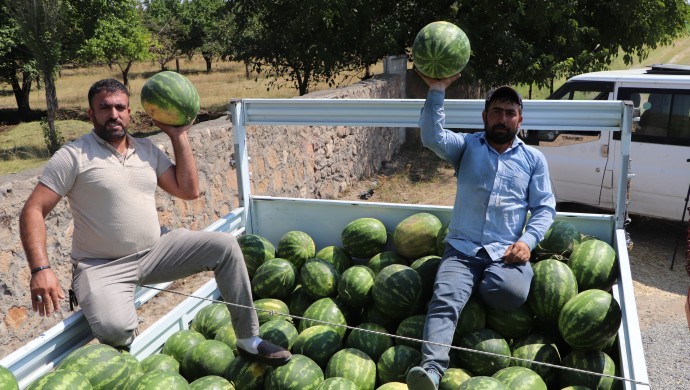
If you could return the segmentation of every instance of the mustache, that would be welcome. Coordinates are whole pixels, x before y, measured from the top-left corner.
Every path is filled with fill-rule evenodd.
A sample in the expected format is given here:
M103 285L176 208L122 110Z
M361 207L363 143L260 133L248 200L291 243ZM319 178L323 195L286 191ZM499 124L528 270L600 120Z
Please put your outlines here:
M111 119L106 122L106 125L111 124L116 124L122 126L123 126L123 123L118 119Z
M508 130L510 129L506 126L502 124L497 124L491 127L492 130L497 130L499 129L504 130Z

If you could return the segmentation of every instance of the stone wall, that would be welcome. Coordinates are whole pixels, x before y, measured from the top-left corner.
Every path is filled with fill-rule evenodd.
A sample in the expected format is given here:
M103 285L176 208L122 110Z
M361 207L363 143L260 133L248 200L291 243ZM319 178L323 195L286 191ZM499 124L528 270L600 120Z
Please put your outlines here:
M262 195L335 199L356 180L374 174L384 162L391 159L404 141L405 131L401 129L372 129L343 127L249 127L247 131L250 162L252 193ZM66 301L63 305L63 311L53 317L41 318L31 311L28 284L30 277L19 236L18 219L23 204L37 183L40 172L34 171L22 178L0 180L0 275L0 310L3 320L0 324L0 357L5 356L71 314ZM231 124L227 117L195 125L189 133L198 166L202 193L199 199L192 201L175 199L160 191L157 197L157 206L162 227L170 228L183 227L200 230L238 206L236 173L234 168L233 139ZM50 262L65 289L69 287L71 274L69 260L70 241L73 227L67 202L63 199L46 219ZM348 87L310 94L306 98L402 98L405 88L405 77L398 75L384 75ZM150 137L161 149L172 155L171 143L163 133Z

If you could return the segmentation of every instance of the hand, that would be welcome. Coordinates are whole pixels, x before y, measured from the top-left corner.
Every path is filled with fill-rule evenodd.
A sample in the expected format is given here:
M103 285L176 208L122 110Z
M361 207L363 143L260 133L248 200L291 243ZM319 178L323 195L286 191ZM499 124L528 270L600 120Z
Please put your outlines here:
M60 300L65 299L65 295L55 274L52 269L46 269L32 275L30 283L30 294L32 301L32 308L34 312L38 312L41 317L48 316L60 310ZM36 300L39 295L41 300Z
M531 256L531 251L528 245L521 241L517 241L517 242L509 246L506 250L503 256L503 259L506 264L514 264L525 263L529 261Z
M187 125L175 126L164 124L154 120L153 123L158 127L171 138L176 137L182 134L187 133L192 126L193 126L193 122Z
M441 79L437 79L431 78L422 74L417 68L414 68L416 72L425 82L429 87L430 90L439 90L444 91L456 80L461 77L461 74L459 73L456 74L447 78Z

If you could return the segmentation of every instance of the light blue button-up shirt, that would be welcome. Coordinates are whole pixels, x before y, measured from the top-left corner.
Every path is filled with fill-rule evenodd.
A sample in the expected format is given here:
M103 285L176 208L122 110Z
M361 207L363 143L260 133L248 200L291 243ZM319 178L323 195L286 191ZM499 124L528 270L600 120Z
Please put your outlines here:
M474 255L484 247L493 260L498 260L503 256L507 247L519 240L525 243L533 250L543 237L555 217L555 198L551 189L546 159L541 152L516 138L508 149L501 154L489 145L484 132L470 133L456 133L443 128L445 121L443 91L430 90L419 120L422 144L455 167L457 175L457 191L447 239L454 248L468 255ZM527 221L528 211L532 217Z

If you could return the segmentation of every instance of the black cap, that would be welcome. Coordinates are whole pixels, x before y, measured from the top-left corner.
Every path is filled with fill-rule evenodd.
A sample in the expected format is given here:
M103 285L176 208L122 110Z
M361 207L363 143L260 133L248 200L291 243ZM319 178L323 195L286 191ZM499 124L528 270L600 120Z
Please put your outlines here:
M488 92L485 102L485 111L487 110L491 102L500 99L504 99L510 101L517 102L521 108L523 108L523 104L521 96L516 90L511 87L507 85L503 85L492 90Z

